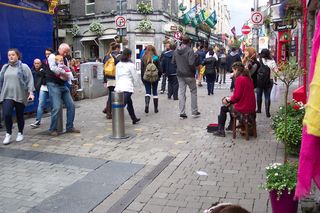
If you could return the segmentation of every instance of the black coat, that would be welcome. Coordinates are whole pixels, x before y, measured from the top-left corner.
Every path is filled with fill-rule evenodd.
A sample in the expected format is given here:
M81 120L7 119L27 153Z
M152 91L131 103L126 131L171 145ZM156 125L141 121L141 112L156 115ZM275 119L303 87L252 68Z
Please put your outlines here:
M45 85L46 84L45 75L45 69L42 67L37 71L34 66L31 70L33 75L34 81L34 86L36 91L39 92L41 87L41 85Z
M205 74L216 75L217 71L218 73L218 66L219 68L218 60L214 57L212 56L208 58L205 58L202 64L204 67L205 65Z

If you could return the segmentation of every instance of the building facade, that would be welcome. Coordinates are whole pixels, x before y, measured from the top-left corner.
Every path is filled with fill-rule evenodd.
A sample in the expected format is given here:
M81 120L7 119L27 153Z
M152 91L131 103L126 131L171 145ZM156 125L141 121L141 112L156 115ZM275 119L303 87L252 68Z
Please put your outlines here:
M168 38L174 40L174 32L181 31L190 36L194 43L201 42L208 42L210 39L212 44L222 41L214 40L214 33L220 34L228 32L230 27L230 14L223 0L190 0L192 1L174 0L110 0L61 0L60 13L60 20L56 20L59 30L58 34L60 42L64 41L72 45L73 56L85 60L95 60L98 58L102 59L109 47L109 44L115 40L116 36L122 35L122 43L133 51L134 59L138 70L140 66L140 52L145 46L150 44L155 46L159 53L165 48L163 42ZM216 10L218 18L217 29L214 31L209 28L192 27L191 25L184 26L180 24L179 18L183 15L180 9L181 5L187 7L186 11L198 4L202 5L201 8L205 8L211 11ZM145 15L138 12L138 5L142 2L149 2L153 8L153 12ZM120 31L116 29L115 18L120 15L126 19L126 28ZM151 29L147 30L142 30L139 26L142 20L148 20L151 25ZM63 14L65 11L69 15Z

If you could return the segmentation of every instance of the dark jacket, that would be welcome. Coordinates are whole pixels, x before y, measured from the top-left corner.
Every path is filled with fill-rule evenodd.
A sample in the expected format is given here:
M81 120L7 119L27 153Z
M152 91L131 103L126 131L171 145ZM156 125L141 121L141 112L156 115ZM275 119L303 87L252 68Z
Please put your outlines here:
M115 60L115 66L120 60L120 54L114 51L112 51L111 54L112 56ZM108 76L108 77L104 75L104 83L105 83L109 80L107 79L111 80L115 80L115 77L112 77ZM103 64L104 64L110 59L110 55L106 55L103 60Z
M197 66L203 63L205 59L206 55L206 51L202 49L198 50L197 50L195 54L196 56L196 66Z
M166 51L162 56L161 67L164 74L165 72L166 76L175 75L177 74L176 68L176 64L173 64L172 61L174 51L172 50L168 50L170 51Z
M228 72L232 72L232 67L231 67L233 63L240 61L241 63L241 58L239 54L236 52L230 52L228 56L227 57L227 70Z
M260 63L255 59L253 60L249 60L246 65L246 67L249 71L249 72L254 84L254 88L258 87L257 86L257 71L260 67Z
M218 56L219 66L221 69L227 69L227 55L224 53L220 53Z
M202 64L204 67L205 65L205 74L216 75L216 74L218 71L218 62L215 57L212 56L208 58L205 58Z
M183 45L174 51L172 62L177 65L177 76L180 77L192 77L192 79L195 75L196 70L195 63L195 59L196 59L195 55L193 51L190 47L186 45Z
M34 78L34 86L36 91L39 92L39 91L41 87L41 85L45 85L46 84L45 79L45 71L43 67L39 67L41 68L37 71L34 66L33 66L31 70Z
M159 76L158 80L159 80L162 74L161 71L161 67L159 57L156 55L154 55L153 58L153 62L156 66L158 70L158 76ZM141 63L141 78L144 83L143 77L144 75L144 73L146 69L147 64L146 63L146 59L145 54L142 58Z

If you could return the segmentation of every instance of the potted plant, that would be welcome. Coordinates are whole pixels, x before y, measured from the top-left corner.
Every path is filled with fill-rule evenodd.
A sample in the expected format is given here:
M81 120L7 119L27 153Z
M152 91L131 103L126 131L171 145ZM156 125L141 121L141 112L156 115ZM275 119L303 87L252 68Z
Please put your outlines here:
M152 29L152 24L150 20L146 18L144 19L143 20L139 22L138 26L138 30L139 29L144 32L148 31Z
M303 127L302 123L305 112L305 108L303 103L292 100L292 102L288 102L287 105L287 128L288 132L287 133L287 137L291 139L287 141L288 153L289 154L294 155L298 155L300 150L302 134L302 127ZM284 143L286 138L285 129L285 106L281 106L278 111L276 115L272 117L272 127L275 131L276 136L277 140L281 141Z
M294 200L294 193L296 185L297 179L297 169L298 167L296 163L290 163L288 162L283 164L279 163L274 163L269 165L266 169L266 182L263 186L264 189L268 191L272 207L272 213L296 213L298 206L298 201Z
M71 33L73 37L77 36L80 32L80 28L79 25L75 24L73 24L72 27L69 32Z
M290 87L293 83L298 77L303 75L304 71L304 70L299 67L297 63L293 60L288 61L280 64L279 66L279 70L276 72L274 74L277 79L284 83L285 87L284 102L284 109L283 122L284 122L283 126L284 128L282 140L285 146L285 155L284 162L287 162L288 156L288 146L289 140L291 140L288 136L288 99L289 91Z
M94 33L100 36L103 34L103 25L101 23L97 22L92 22L89 27L89 30Z
M139 2L137 6L137 12L145 15L150 14L154 13L153 12L153 8L151 4L151 2L146 2L146 3L142 1L143 2Z

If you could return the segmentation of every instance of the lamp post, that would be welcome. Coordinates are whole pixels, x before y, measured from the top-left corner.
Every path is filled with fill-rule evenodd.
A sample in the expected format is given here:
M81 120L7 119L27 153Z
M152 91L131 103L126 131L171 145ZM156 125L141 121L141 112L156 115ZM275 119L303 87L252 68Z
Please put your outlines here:
M259 51L259 27L258 25L254 25L253 34L253 44L257 52ZM259 0L254 0L254 11L258 11L259 4Z

